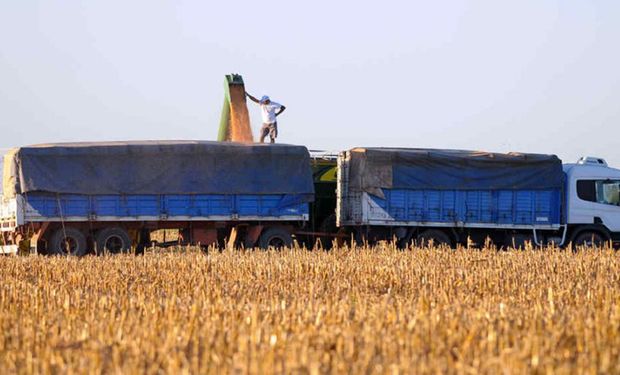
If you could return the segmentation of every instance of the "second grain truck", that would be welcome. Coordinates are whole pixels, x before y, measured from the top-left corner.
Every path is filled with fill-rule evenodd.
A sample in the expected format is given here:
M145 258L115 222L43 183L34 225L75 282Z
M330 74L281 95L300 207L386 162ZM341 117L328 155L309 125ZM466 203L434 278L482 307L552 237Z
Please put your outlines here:
M369 148L355 148L340 154L338 160L337 197L337 226L346 228L360 239L373 240L395 238L402 247L414 242L423 243L430 241L452 245L472 241L479 244L489 238L495 243L510 246L518 246L528 241L540 245L548 243L563 245L569 243L597 245L620 241L620 170L608 167L603 159L591 157L583 158L577 163L564 165L555 155L513 153L507 154L452 150Z

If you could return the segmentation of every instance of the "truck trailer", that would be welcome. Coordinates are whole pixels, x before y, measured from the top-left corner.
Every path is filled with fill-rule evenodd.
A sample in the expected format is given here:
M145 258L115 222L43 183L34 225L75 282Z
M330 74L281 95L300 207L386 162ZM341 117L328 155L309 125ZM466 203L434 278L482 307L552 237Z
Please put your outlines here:
M4 155L3 194L0 206L1 248L3 253L14 253L20 250L48 254L66 254L81 255L106 251L113 253L127 251L132 246L143 247L149 244L149 233L161 229L178 229L183 243L198 244L203 246L220 245L227 240L248 247L291 246L294 234L309 221L309 206L315 196L308 149L303 146L244 144L197 141L145 141L130 142L69 143L40 145L17 148Z
M577 164L564 164L554 155L511 153L507 154L454 150L367 148L356 148L341 153L337 160L337 227L345 228L359 239L370 241L395 239L402 248L412 243L422 244L432 241L436 244L457 245L472 242L479 244L488 239L499 245L519 247L529 241L536 245L554 244L563 246L569 243L601 246L608 241L617 244L620 240L620 170L609 167L603 159L591 157L582 158Z

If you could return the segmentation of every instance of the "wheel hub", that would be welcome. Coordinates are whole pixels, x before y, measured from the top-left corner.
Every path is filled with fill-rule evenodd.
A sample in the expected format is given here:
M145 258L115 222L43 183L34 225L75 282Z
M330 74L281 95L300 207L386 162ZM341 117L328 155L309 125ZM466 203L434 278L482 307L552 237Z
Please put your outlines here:
M122 251L124 246L123 241L120 237L116 236L109 236L105 241L104 246L104 250L106 250L112 253L118 253Z

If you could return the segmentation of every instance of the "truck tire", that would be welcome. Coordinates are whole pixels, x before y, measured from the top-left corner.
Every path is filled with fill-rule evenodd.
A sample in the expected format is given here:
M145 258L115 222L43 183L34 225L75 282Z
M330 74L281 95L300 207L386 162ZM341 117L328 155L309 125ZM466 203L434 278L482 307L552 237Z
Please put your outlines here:
M416 239L416 245L419 247L424 247L428 246L432 240L433 246L439 246L444 245L451 246L451 240L449 236L444 232L440 230L433 229L429 229L419 234Z
M258 246L262 249L268 249L270 248L281 249L292 246L292 237L288 230L280 227L272 227L264 230L260 237L258 242Z
M323 233L331 233L335 234L338 230L336 223L336 214L332 213L323 220L318 230ZM334 237L328 236L321 236L320 238L323 249L329 250L332 248Z
M413 234L408 234L408 235L401 239L396 241L396 248L400 250L405 250L409 249L410 246L415 245L415 241L412 241L412 238L415 238Z
M131 249L131 240L126 230L118 227L111 227L109 228L105 228L99 231L96 236L97 253L101 254L105 253L116 254L127 252Z
M358 247L363 247L365 246L372 247L377 245L378 241L383 238L378 237L375 232L373 232L372 228L368 228L363 226L359 226L357 227L353 227L349 235L353 234L353 239L355 243Z
M576 246L580 246L595 247L600 248L605 246L605 244L609 239L605 236L598 232L592 231L585 231L580 233L575 237L574 244Z
M84 256L87 252L87 244L86 237L80 230L70 227L65 228L59 228L51 237L49 245L49 253L53 255L72 256Z

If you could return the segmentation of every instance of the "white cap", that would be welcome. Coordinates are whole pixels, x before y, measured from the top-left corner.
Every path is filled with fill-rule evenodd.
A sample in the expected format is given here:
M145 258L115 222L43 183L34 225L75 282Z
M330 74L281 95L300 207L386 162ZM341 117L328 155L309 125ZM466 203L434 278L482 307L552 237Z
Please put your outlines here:
M260 103L265 103L265 102L270 100L269 96L265 95L264 94L260 100Z

